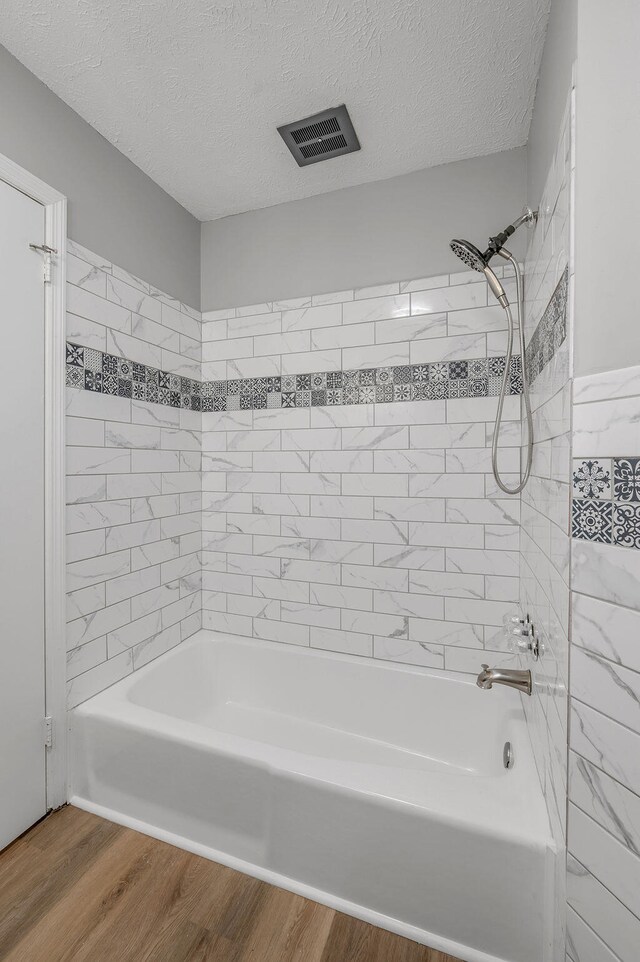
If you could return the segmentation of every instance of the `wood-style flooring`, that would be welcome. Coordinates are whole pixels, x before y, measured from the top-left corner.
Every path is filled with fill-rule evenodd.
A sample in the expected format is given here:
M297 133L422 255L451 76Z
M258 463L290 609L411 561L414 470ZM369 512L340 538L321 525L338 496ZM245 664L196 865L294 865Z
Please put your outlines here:
M69 806L46 818L0 854L0 959L4 962L216 962L461 962L448 955L432 950L225 867Z

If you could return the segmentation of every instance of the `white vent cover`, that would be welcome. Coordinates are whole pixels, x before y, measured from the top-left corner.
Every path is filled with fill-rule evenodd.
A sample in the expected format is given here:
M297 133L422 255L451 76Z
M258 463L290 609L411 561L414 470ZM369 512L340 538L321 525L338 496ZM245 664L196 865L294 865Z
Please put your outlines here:
M346 107L344 104L334 108L328 109L298 121L281 126L277 128L299 166L305 166L361 149Z

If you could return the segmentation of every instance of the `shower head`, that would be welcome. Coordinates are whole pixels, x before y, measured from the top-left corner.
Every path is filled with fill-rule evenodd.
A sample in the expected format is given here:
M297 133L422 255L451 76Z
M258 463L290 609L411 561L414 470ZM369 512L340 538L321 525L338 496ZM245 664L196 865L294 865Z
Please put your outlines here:
M468 241L463 239L453 239L450 243L450 247L454 254L468 267L479 272L486 272L489 262L496 254L500 254L504 245L511 235L523 224L532 225L537 221L538 212L526 207L522 214L516 220L497 235L490 238L487 249L483 252Z
M496 252L490 248L483 253L468 241L460 239L453 239L450 243L450 247L454 254L460 258L466 266L476 271L484 273L489 286L503 308L508 307L508 300L505 292L500 282L489 264L489 260Z
M453 239L450 243L450 247L454 254L468 267L479 272L483 272L488 262L488 257L472 244L466 240L462 239Z

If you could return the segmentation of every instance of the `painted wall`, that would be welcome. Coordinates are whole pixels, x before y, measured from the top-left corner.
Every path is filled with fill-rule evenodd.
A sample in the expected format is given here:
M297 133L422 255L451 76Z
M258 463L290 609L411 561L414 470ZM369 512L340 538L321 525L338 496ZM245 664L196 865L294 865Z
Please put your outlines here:
M635 0L621 0L612 7L594 0L581 0L578 21L577 144L578 157L576 193L576 306L575 371L578 376L638 364L640 360L640 289L637 283L639 246L640 200L637 159L640 154L640 124L637 119L640 99L640 72L637 67L637 41L640 34L640 7ZM615 259L615 277L609 271Z
M527 198L530 206L539 206L550 166L556 150L565 108L565 94L570 88L572 80L572 70L577 54L577 0L553 0L551 7L544 49L537 86L532 119L527 147Z
M196 309L200 306L200 223L7 52L4 47L0 47L0 152L68 197L69 236L91 250L99 250L103 256Z
M205 223L202 228L202 308L208 310L378 284L395 279L456 272L460 265L447 247L452 236L466 237L480 245L519 214L526 200L526 150L522 148L436 167L397 177ZM515 253L525 253L521 236L514 244Z

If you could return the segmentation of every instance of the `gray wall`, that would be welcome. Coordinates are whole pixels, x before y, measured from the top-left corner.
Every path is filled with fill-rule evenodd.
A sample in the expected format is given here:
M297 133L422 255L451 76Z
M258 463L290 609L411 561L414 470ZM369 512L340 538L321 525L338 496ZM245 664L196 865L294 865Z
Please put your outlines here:
M526 150L522 148L436 167L410 174L208 222L202 225L202 310L208 310L330 291L459 270L460 263L447 248L451 237L464 236L479 245L519 214L526 200Z
M553 0L551 8L539 77L536 90L534 109L527 148L527 186L528 202L535 207L539 205L546 178L557 144L563 115L572 80L572 68L577 56L577 0Z
M578 21L576 200L576 287L575 374L581 375L640 364L640 287L638 280L640 257L640 178L638 167L640 152L640 72L638 68L638 39L640 35L640 6L636 0L619 0L615 5L602 4L601 0L581 0Z
M0 152L68 197L69 237L195 308L200 308L200 223L6 51L0 45Z

